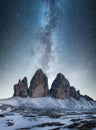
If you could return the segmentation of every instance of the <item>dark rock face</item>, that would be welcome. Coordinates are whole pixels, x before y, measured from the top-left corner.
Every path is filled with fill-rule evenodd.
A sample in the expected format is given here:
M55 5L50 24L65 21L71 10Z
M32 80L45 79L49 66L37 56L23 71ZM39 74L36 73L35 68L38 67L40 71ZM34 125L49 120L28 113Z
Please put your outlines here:
M22 81L23 85L24 84L27 89L28 89L27 77L24 77Z
M28 95L28 89L27 78L25 76L24 79L21 81L20 79L17 85L16 83L14 86L14 95L13 96L27 97Z
M38 69L32 79L30 83L29 92L29 96L34 98L38 97L42 97L47 96L48 92L48 79L46 75L45 75L41 69Z
M81 95L79 91L80 90L76 91L75 87L71 86L70 85L69 81L65 78L63 74L59 73L60 74L57 74L56 78L53 82L50 91L48 88L48 79L44 72L40 69L38 69L35 74L31 80L29 90L28 87L27 79L25 76L23 80L19 80L17 84L14 85L14 92L13 96L25 97L29 96L34 98L41 97L49 96L59 99L64 99L70 97L72 97L76 99L77 100L79 100L81 96L82 97L88 101L95 101L92 98L86 95Z
M76 98L76 91L75 87L71 86L70 89L70 96L74 98Z
M92 98L87 95L83 95L85 96L81 96L84 98L88 101L94 101Z
M65 78L63 74L59 73L58 75L57 73L57 76L55 80L53 81L50 91L50 95L55 98L62 99L68 98L70 96L69 89L70 85L69 81Z
M76 87L71 86L70 89L70 96L76 99L77 100L81 99L79 98L82 97L88 101L94 101L92 98L86 95L81 95L79 89L77 92L75 88Z
M76 99L79 100L81 96L79 89L76 94Z
M71 86L70 89L70 96L78 100L79 100L81 95L79 91L80 90L76 91L75 87Z

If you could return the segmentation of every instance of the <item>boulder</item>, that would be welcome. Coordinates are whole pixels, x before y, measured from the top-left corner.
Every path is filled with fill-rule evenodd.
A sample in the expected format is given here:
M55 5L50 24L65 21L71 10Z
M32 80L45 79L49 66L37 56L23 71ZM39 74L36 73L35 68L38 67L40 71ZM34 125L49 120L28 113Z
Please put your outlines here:
M28 89L27 78L25 76L24 79L21 81L20 79L17 85L16 83L14 86L14 92L13 96L26 97L28 96Z
M69 89L70 85L69 81L65 78L63 74L59 73L58 75L57 73L57 76L55 80L53 81L50 91L50 95L55 98L62 99L68 98L70 96L70 92Z
M43 97L47 96L48 92L48 79L46 75L44 74L46 73L42 73L44 72L40 69L38 69L35 74L31 80L29 90L29 96L35 98L39 97Z

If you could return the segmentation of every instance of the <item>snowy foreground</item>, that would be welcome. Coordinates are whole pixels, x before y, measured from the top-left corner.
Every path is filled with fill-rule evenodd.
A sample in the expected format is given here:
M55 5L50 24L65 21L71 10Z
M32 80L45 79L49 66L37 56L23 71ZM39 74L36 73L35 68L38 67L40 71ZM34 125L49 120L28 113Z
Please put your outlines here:
M27 98L13 97L15 98L3 99L5 100L0 100L0 130L96 130L96 102L91 101L87 101L83 98L82 98L78 101L72 98L67 99L63 100L55 99L50 97L40 98Z

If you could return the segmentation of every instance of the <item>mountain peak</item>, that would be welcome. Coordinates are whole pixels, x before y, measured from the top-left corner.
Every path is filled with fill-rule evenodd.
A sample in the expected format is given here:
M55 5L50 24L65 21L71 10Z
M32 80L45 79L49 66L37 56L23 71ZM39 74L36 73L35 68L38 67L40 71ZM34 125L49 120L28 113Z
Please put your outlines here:
M69 87L70 85L69 81L68 81L62 73L58 73L55 79L52 84L52 86L57 87L61 87L59 86L65 87Z
M43 71L40 67L39 70L38 68L36 72L39 73L43 73Z
M69 91L70 84L68 80L67 80L63 74L59 73L58 73L55 79L52 84L51 88L50 93L52 96L53 97L57 98L62 99L68 98L70 96L69 93L70 89Z
M40 97L47 96L48 90L48 79L46 75L44 74L46 73L42 73L44 72L40 69L38 69L32 78L30 83L29 92L30 97Z
M26 79L25 76L23 80L21 80L19 79L18 83L14 85L14 96L27 97L28 95L27 90L28 92L28 90L27 77Z
M62 80L66 78L65 77L62 73L58 73L57 76L57 78Z
M30 85L28 89L27 77L24 77L23 80L21 80L19 79L18 83L14 85L14 96L26 97L29 96L33 98L41 97L45 97L49 95L49 96L60 99L65 99L71 97L72 97L77 100L79 100L81 96L82 97L87 100L89 101L90 99L91 101L94 100L90 97L86 95L84 96L80 94L81 93L74 88L76 87L70 86L70 84L67 78L61 73L58 73L56 77L51 86L51 88L52 89L48 90L48 79L46 75L42 70L42 69L39 68L35 73L30 82Z

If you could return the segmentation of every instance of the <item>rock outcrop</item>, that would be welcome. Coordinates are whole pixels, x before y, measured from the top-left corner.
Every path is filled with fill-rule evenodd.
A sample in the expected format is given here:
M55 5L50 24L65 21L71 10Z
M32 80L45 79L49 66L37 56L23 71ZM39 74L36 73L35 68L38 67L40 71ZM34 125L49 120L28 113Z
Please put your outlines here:
M27 97L28 95L28 89L27 78L25 76L24 79L21 81L20 79L17 85L16 83L14 86L14 95L13 96Z
M53 81L50 91L50 95L55 98L62 99L68 98L70 96L70 92L69 89L70 85L69 81L65 78L63 74L59 73L58 75L57 73L57 76L55 80Z
M76 91L75 87L71 86L70 89L70 96L74 98L76 98Z
M75 87L71 86L70 89L70 96L76 99L77 100L79 100L81 96L80 92L78 91L80 90L76 91Z
M86 99L88 101L94 101L92 98L87 95L82 96L84 95L81 96Z
M88 101L95 101L92 98L86 95L81 95L79 89L78 91L74 88L76 87L70 86L70 85L69 81L66 79L64 75L60 73L58 74L57 74L56 78L53 82L51 88L52 89L48 89L48 79L44 72L40 69L38 69L35 74L31 80L29 88L28 87L27 79L25 76L23 80L19 80L17 84L14 85L14 92L13 96L25 97L29 96L33 98L42 97L50 96L58 99L65 99L71 97L77 100L79 100L81 97Z
M94 101L92 98L87 95L83 95L79 93L81 92L79 91L80 90L76 91L75 87L71 86L70 89L70 97L72 97L76 99L77 100L79 100L81 96L82 97L86 100L89 101Z
M44 72L40 69L38 69L32 79L30 83L29 92L29 96L34 98L38 97L42 97L47 96L48 92L48 79L46 75L44 74L46 73L42 73Z

